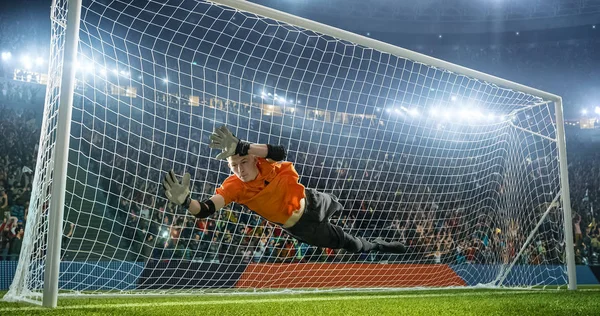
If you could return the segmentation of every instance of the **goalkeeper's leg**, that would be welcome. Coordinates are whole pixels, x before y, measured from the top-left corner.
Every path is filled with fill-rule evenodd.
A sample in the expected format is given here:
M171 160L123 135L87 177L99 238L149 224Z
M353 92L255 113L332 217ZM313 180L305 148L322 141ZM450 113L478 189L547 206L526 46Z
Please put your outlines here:
M288 233L300 240L314 246L336 249L341 248L354 253L376 251L396 253L402 253L406 252L405 246L399 242L386 242L380 239L369 241L364 238L351 235L343 231L341 227L330 223L329 219L334 212L342 210L342 206L334 196L316 191L312 189L306 189L306 204L304 213L300 219L293 227L287 228Z

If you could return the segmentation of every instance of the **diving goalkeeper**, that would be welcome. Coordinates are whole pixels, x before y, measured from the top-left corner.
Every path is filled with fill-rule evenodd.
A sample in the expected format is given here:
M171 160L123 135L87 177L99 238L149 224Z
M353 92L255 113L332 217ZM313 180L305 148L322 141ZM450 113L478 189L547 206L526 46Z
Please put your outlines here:
M173 171L167 173L163 182L166 197L172 202L182 206L197 218L206 218L230 203L235 202L244 205L264 218L283 227L283 229L298 240L314 246L335 249L344 249L349 252L357 253L375 251L394 253L403 253L407 250L401 242L388 242L378 239L371 241L348 234L341 227L331 224L329 220L333 213L344 209L335 196L307 188L298 182L299 176L291 162L281 162L287 156L283 146L251 144L236 137L224 125L211 134L209 147L222 150L216 159L226 159L233 174L226 179L211 198L203 201L192 199L190 195L190 173L184 174L181 183Z

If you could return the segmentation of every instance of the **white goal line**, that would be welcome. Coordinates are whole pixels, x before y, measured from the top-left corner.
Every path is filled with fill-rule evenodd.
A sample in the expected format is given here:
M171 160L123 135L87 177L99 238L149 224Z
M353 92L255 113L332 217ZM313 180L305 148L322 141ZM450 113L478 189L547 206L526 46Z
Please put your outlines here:
M345 301L358 300L414 298L448 297L465 296L482 296L489 295L490 291L495 295L500 295L544 293L555 293L554 291L550 291L530 289L529 290L489 291L481 292L443 293L419 294L401 294L379 295L362 295L356 296L352 295L319 297L296 297L259 299L253 298L229 300L230 299L202 301L191 301L185 302L177 301L137 303L109 304L93 304L79 305L57 306L56 310L98 309L121 308L130 308L164 306L187 306L210 305L244 304L277 303L311 302L322 301ZM24 311L35 311L48 310L44 307L11 307L7 308L0 308L0 314L11 312ZM600 289L582 289L579 291L600 291Z

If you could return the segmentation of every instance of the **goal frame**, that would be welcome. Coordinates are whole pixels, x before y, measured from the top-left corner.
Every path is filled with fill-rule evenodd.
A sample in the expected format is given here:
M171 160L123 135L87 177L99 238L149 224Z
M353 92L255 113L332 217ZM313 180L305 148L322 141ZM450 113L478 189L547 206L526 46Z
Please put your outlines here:
M379 51L480 80L505 88L527 93L554 103L557 127L556 140L558 149L560 173L560 196L562 203L568 285L569 290L577 290L571 213L562 98L556 95L438 59L353 33L246 1L234 0L211 0L211 2L286 23L352 43L375 49ZM63 59L60 89L60 108L58 119L55 149L53 155L53 176L52 199L50 203L48 245L43 294L43 307L57 307L60 252L66 187L69 140L75 81L75 65L77 53L82 0L68 0L68 13L65 28L64 61ZM52 9L56 4L57 0L53 0Z
M74 97L77 54L81 16L82 0L67 0L67 22L65 28L64 52L61 73L59 93L60 98L57 125L55 150L51 155L53 164L52 189L51 193L53 197L50 201L48 219L49 223L48 234L48 247L44 279L42 306L53 308L57 307L58 295L58 286L60 270L60 256L62 244L62 229L66 191L68 160L73 104ZM57 0L53 0L51 10L54 10Z

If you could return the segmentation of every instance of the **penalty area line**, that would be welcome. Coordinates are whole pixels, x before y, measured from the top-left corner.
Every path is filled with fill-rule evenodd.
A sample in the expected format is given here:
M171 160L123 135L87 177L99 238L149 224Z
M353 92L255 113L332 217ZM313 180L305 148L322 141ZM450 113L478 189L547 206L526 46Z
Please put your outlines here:
M0 308L0 314L7 312L24 311L59 310L72 310L126 308L152 307L175 306L219 305L236 304L248 304L302 302L331 301L371 300L374 299L392 299L444 297L469 296L503 295L518 294L541 293L553 293L552 291L530 290L514 291L507 291L497 292L491 291L487 292L453 293L412 294L376 295L344 296L314 297L292 297L261 299L254 298L250 299L195 301L191 301L185 302L177 301L137 303L125 303L77 305L71 305L59 306L54 309L49 309L41 306L31 307L16 307Z

